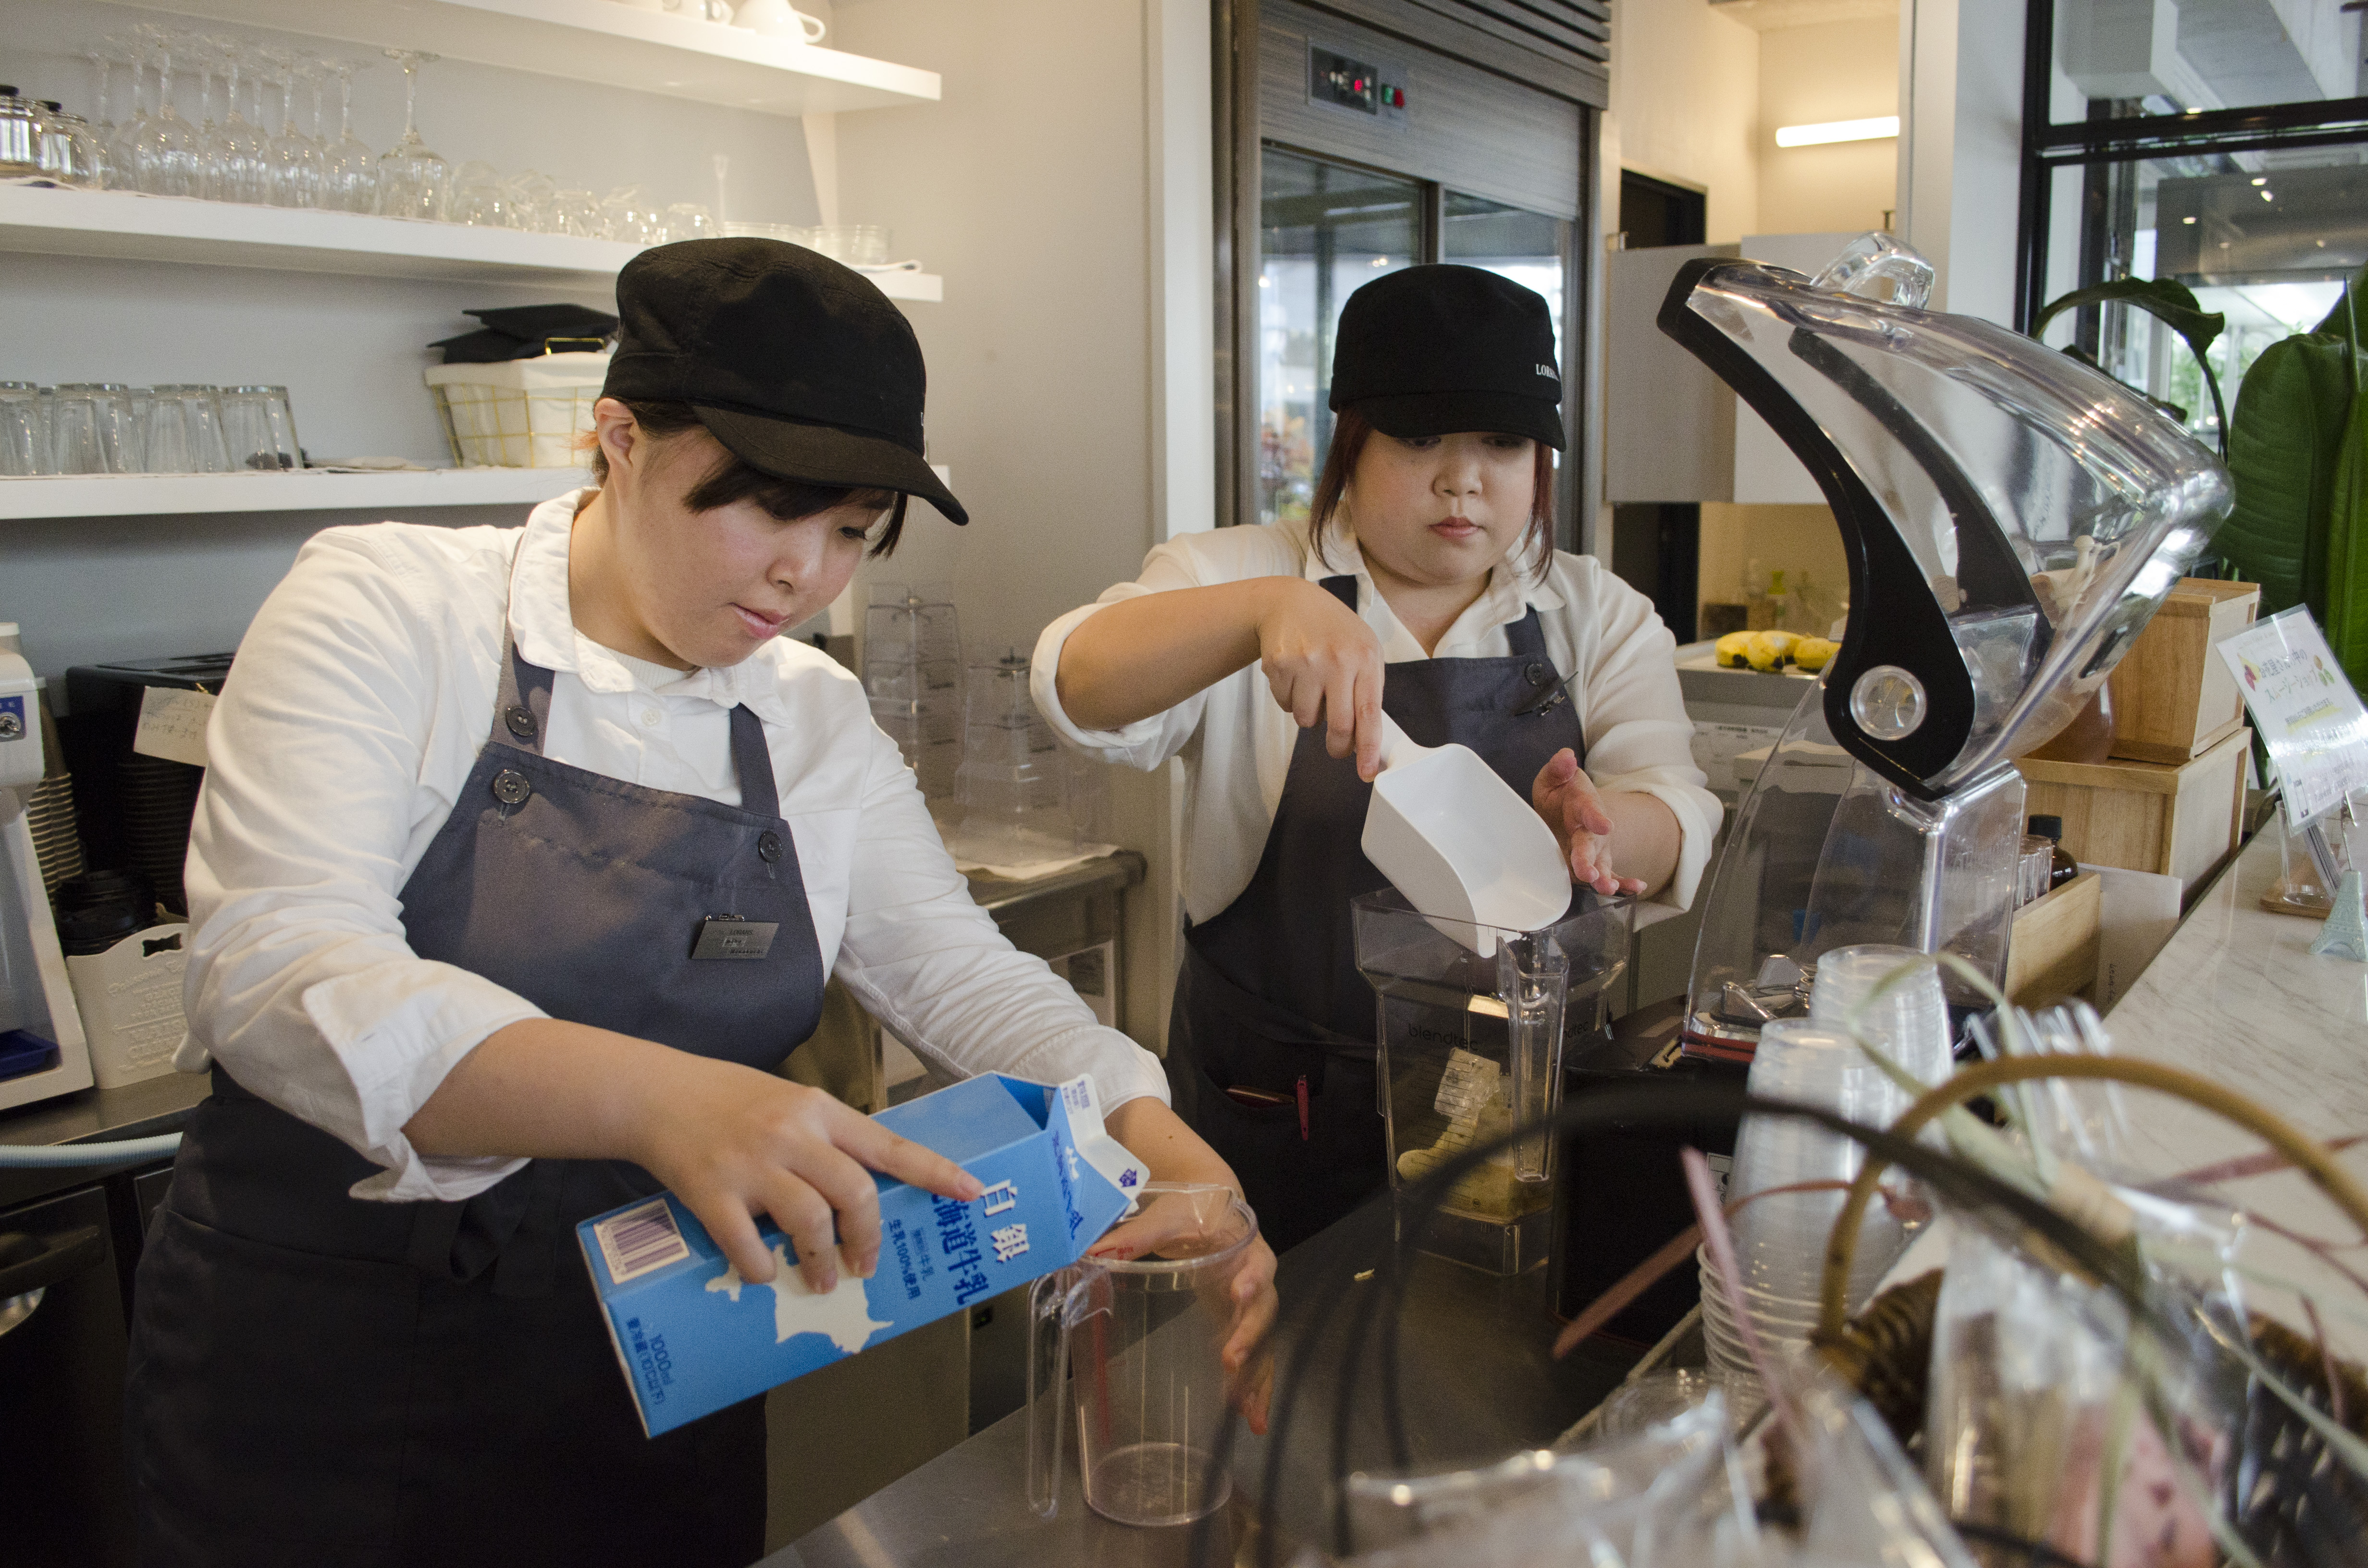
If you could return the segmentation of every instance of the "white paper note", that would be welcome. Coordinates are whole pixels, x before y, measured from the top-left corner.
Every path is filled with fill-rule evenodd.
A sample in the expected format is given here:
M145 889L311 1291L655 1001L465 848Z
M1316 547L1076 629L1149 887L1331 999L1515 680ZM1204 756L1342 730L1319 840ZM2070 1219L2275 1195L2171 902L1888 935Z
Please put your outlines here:
M216 699L211 694L153 687L144 688L132 749L140 754L199 767L207 767L206 726Z

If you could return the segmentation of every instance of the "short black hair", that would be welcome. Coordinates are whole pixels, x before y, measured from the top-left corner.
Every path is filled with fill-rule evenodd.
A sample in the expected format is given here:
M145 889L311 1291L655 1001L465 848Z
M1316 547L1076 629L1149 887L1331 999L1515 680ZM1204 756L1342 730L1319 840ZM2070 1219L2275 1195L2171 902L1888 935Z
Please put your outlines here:
M898 491L823 484L766 473L728 451L723 460L690 491L685 501L693 513L702 513L746 500L753 501L778 520L791 521L848 505L889 514L884 531L867 553L875 558L894 553L905 521L909 497ZM644 433L661 438L706 426L688 402L620 400ZM595 485L604 484L609 472L606 453L593 439L589 465Z

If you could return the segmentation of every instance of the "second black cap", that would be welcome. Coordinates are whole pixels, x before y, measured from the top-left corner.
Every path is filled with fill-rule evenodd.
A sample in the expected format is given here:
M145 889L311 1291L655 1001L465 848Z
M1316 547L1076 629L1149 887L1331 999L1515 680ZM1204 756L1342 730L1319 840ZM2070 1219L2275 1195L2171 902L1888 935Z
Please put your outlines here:
M1565 444L1559 373L1550 310L1543 296L1495 272L1463 265L1438 264L1410 267L1379 278L1357 290L1344 306L1337 332L1329 403L1336 412L1352 407L1385 434L1411 437L1477 431L1526 436L1560 449Z

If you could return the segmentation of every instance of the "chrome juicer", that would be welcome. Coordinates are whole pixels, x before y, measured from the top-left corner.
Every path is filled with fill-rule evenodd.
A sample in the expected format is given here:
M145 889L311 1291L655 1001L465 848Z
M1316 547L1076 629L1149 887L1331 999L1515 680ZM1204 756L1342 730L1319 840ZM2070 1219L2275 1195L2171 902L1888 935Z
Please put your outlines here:
M1958 955L1994 981L2003 981L2025 794L2012 759L2045 743L2078 713L2226 516L2232 493L2224 469L2188 432L2135 392L2079 361L1986 321L1923 310L1934 274L1926 259L1882 234L1866 234L1816 278L1745 259L1702 258L1680 270L1658 314L1658 326L1703 362L1773 428L1817 481L1839 527L1849 562L1850 616L1839 651L1806 695L1738 808L1706 903L1689 988L1688 1046L1713 1054L1747 1057L1763 1022L1804 1011L1819 955L1853 943L1884 943ZM1950 975L1952 1005L1987 1005L1972 987Z

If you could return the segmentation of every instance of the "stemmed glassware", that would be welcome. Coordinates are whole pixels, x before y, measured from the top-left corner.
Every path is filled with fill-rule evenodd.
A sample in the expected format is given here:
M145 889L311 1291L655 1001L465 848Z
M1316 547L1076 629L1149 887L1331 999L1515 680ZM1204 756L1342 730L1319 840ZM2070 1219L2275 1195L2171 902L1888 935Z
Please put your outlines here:
M282 207L310 209L321 206L322 183L327 159L322 150L301 131L296 119L296 85L302 71L297 56L284 50L266 49L259 51L273 68L272 80L280 91L279 129L267 145L269 203Z
M120 51L115 58L127 68L131 84L129 113L119 124L108 150L110 166L115 172L113 185L118 188L139 189L137 160L139 139L150 119L145 107L142 68L146 58L138 38L120 36L109 40L109 46Z
M385 215L430 220L441 217L448 170L446 161L427 147L416 131L416 101L418 67L439 57L426 52L388 48L383 52L402 64L405 77L405 125L401 140L379 160L378 211Z
M225 115L212 144L216 171L210 194L219 200L252 203L262 201L265 192L266 141L260 125L241 113L239 90L243 68L252 76L243 45L230 38L213 37L205 40L220 62L225 82Z
M80 51L80 57L92 66L95 77L95 112L90 120L99 161L95 184L101 188L118 188L122 183L117 175L112 152L117 129L110 114L110 83L113 66L119 62L105 46L95 46Z
M158 82L156 112L141 130L135 142L134 165L139 189L151 194L188 197L200 196L197 136L186 119L180 116L172 102L173 39L160 28L144 26L142 30L156 62Z
M336 210L366 213L377 210L377 157L353 132L350 125L353 73L370 62L337 59L322 62L324 67L337 82L338 136L324 147L322 207Z

